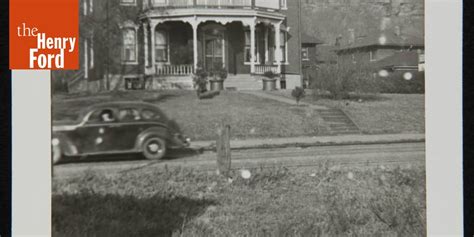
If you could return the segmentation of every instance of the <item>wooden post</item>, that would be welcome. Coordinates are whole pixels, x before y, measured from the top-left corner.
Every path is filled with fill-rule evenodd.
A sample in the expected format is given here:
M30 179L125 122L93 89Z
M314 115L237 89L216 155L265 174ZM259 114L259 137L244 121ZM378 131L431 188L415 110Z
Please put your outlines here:
M217 160L218 172L226 177L228 177L231 166L231 160L230 137L230 125L220 124L217 131L218 133L218 137L216 142Z

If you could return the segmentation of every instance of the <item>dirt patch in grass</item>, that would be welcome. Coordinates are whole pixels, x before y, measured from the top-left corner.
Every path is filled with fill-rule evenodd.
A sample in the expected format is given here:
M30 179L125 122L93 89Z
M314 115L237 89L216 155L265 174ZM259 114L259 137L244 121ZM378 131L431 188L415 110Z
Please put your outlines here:
M258 235L289 236L424 236L426 232L425 177L424 166L355 168L340 168L321 164L314 168L296 169L277 168L271 169L252 169L250 179L242 179L237 171L232 174L233 182L211 173L180 169L154 169L147 172L131 172L118 175L109 175L87 172L81 177L53 181L53 230L56 236L81 236L112 232L114 236L180 236L254 236Z
M360 128L365 133L370 134L393 133L424 133L425 129L425 107L424 94L385 94L371 95L342 100L337 100L329 99L323 96L316 97L311 94L311 91L307 91L307 95L302 101L309 103L330 107L343 109ZM291 98L291 90L281 90L271 93Z
M224 122L231 125L232 133L232 138L242 139L260 137L279 137L328 135L328 128L319 115L309 108L302 106L294 106L245 94L241 94L237 92L223 92L215 98L206 100L198 100L194 91L175 90L171 91L149 92L145 91L135 92L121 92L83 96L59 96L53 97L53 119L70 119L81 108L99 102L125 100L141 100L156 104L165 111L168 116L175 119L181 127L182 131L194 140L215 140L217 124Z

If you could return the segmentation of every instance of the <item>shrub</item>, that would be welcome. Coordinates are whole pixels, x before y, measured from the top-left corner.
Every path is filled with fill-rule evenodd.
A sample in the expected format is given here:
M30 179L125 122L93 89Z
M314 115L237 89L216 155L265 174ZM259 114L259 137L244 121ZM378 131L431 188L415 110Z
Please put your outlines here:
M267 72L263 72L265 73L263 74L266 78L273 79L279 75L277 74L272 71L265 71Z
M197 67L195 72L193 76L193 80L194 86L197 92L198 98L201 93L205 93L207 91L208 77L208 72L201 67Z
M228 74L228 72L226 68L221 63L219 64L215 64L212 70L212 71L209 72L209 76L211 76L215 79L219 78L221 80L225 80L227 78Z
M354 92L359 94L378 93L379 89L376 79L373 75L372 70L365 65L361 64L340 64L336 65L330 64L332 65L323 65L319 68L318 75L318 81L314 83L314 90L328 91L334 99L342 99L347 98L350 92Z
M295 89L293 89L291 94L295 99L298 106L300 100L304 97L305 97L305 92L303 88L301 87L295 87Z
M414 74L412 80L406 80L402 77L404 72L396 71L398 72L393 72L387 77L381 77L377 78L379 82L380 88L380 92L385 93L401 93L405 94L416 93L424 93L425 82L424 77L424 72L410 72Z

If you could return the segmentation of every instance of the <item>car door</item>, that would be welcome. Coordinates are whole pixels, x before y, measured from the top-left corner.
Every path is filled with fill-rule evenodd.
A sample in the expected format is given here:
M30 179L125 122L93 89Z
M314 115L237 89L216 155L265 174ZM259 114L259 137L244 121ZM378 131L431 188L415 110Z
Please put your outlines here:
M122 151L126 151L134 149L136 141L138 135L148 127L146 121L143 120L138 109L136 108L125 107L118 110L118 119L117 124L112 132L114 136L120 138L115 140L114 143L115 148Z
M81 154L88 154L103 153L110 152L113 148L113 143L116 138L113 131L117 123L116 115L116 111L112 108L101 108L93 111L82 126L76 129L76 142L78 149ZM108 113L111 117L108 119L104 119L104 114Z

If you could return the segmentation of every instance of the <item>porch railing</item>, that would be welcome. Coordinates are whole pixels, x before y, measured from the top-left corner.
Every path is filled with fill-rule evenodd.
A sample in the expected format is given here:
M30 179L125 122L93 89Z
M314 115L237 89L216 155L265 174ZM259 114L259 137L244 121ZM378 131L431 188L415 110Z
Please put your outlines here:
M268 71L271 71L275 73L278 73L278 67L275 65L255 65L255 74L263 74Z
M250 7L253 5L252 4L251 0L197 0L196 3L196 4L200 6L217 7Z
M144 8L152 7L169 7L173 8L192 7L228 7L232 8L235 7L242 8L246 7L251 8L252 6L252 0L144 0Z
M194 71L194 66L192 65L156 65L156 74L159 75L182 76L189 75L191 75Z
M194 0L149 0L152 7L184 7L193 6L194 4Z

